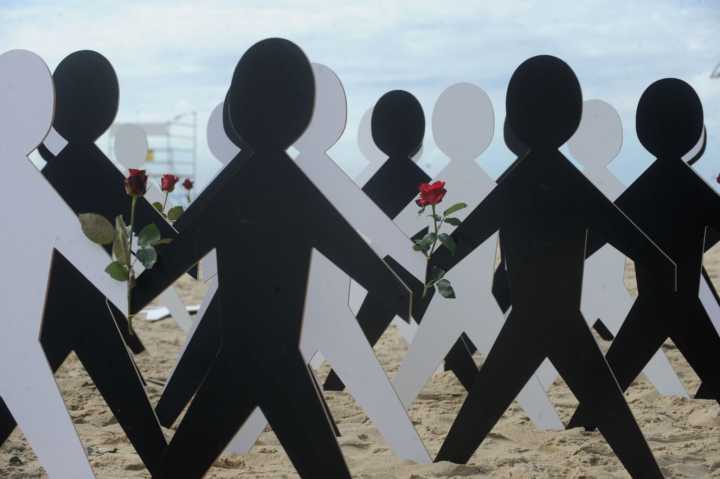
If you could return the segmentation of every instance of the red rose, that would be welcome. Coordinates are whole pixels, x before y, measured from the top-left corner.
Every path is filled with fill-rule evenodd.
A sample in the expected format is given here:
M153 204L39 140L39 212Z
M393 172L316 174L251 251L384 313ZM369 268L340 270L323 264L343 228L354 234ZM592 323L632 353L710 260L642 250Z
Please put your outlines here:
M176 184L179 180L178 176L171 174L164 174L161 179L161 187L162 191L168 193L173 192Z
M142 196L146 193L147 179L146 170L134 169L130 168L128 177L125 180L125 189L128 195L133 196Z
M183 181L182 186L188 191L192 189L194 185L194 182L188 178L187 178Z
M423 183L419 185L420 197L416 200L416 204L421 207L435 205L441 202L447 191L444 187L446 182L442 181L437 181L433 183Z

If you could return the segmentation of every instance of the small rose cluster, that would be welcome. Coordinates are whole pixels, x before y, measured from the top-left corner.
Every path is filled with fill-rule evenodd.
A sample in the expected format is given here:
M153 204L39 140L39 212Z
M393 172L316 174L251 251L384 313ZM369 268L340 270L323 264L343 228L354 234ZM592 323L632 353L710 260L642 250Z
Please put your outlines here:
M417 214L423 214L428 206L432 209L428 217L432 218L431 229L420 239L415 239L413 249L423 253L429 263L432 255L440 244L444 246L454 255L456 245L451 235L441 232L442 227L446 224L457 226L461 223L459 219L450 215L468 206L464 203L456 203L445 210L441 216L437 214L436 207L443 199L447 192L444 181L437 181L433 183L423 183L419 185L419 196L415 202L421 208ZM433 267L429 277L424 285L423 292L423 298L430 289L435 289L445 298L455 298L455 293L449 280L445 278L446 272L439 268Z
M171 241L162 238L159 228L154 224L147 224L136 234L134 230L134 222L137 200L146 194L148 177L145 170L137 169L129 169L128 175L124 180L124 188L130 199L130 206L129 225L125 223L125 217L121 214L116 216L114 226L108 219L101 215L93 213L85 213L78 215L82 229L87 238L98 244L106 246L112 245L112 262L106 267L105 272L117 281L128 283L128 309L131 303L131 293L135 280L134 262L139 261L146 270L154 266L157 260L156 248ZM165 201L179 179L173 175L164 175L161 182L162 190L166 193ZM178 217L182 210L173 213L174 208L166 216L169 220L172 212L173 217ZM132 315L128 317L130 333L133 333L132 322ZM163 216L164 205L160 205ZM138 245L134 251L133 245Z

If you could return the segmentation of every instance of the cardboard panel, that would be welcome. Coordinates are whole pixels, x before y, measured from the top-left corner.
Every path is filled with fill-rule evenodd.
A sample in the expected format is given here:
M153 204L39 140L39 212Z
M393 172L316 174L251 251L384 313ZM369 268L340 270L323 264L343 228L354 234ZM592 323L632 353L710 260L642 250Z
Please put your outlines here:
M702 381L707 395L718 400L720 392L715 354L720 349L720 336L699 299L700 275L708 225L717 230L720 197L683 161L682 156L695 146L703 128L703 112L701 102L691 86L679 79L662 79L650 85L639 100L636 116L637 134L644 147L657 159L616 201L617 205L641 228L662 247L677 265L677 288L674 294L663 288L662 279L653 268L643 264L636 265L639 296L606 355L621 388L626 389L667 337L672 339ZM594 413L581 403L570 424L592 426L595 422ZM605 238L599 238L591 250L601 247Z
M461 262L499 229L512 296L512 311L501 330L435 460L466 462L545 358L549 358L576 395L585 399L598 421L599 428L630 474L636 477L662 477L660 470L580 311L583 268L587 238L597 234L609 239L615 247L637 261L657 267L660 277L672 285L675 265L649 239L557 150L576 130L581 119L582 97L577 78L567 64L552 56L537 56L527 60L514 72L508 87L506 107L511 128L530 149L452 234L458 245L454 256L442 248L432 257L434 265L448 270Z

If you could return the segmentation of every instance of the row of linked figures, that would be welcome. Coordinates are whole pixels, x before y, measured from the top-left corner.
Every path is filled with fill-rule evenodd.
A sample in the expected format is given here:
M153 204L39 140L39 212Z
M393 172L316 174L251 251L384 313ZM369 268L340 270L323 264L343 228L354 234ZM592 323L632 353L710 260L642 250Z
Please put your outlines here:
M362 119L357 140L370 166L353 181L327 153L346 130L347 102L342 83L329 67L311 62L296 44L276 37L255 43L239 60L224 98L209 117L207 134L210 150L224 167L172 225L146 198L140 197L131 216L121 170L95 143L112 125L118 110L119 82L110 61L95 51L70 53L52 73L39 56L15 49L0 55L0 151L11 182L0 190L1 259L6 268L0 291L0 360L19 367L0 367L0 445L19 426L50 478L95 478L53 375L73 351L153 478L202 478L222 452L247 453L268 424L302 478L351 478L337 438L341 433L322 392L347 389L398 457L420 463L433 461L407 412L439 364L456 376L468 394L434 460L467 463L515 399L538 429L597 428L632 477L662 477L662 472L622 393L643 371L662 394L687 394L660 347L670 338L703 383L696 396L720 401L720 336L713 320L720 301L702 265L703 254L720 239L720 197L691 169L706 147L702 104L692 87L678 79L660 79L646 88L637 105L636 128L639 141L655 161L626 189L605 168L622 148L622 123L610 104L583 99L578 79L566 62L549 55L534 56L517 67L507 87L503 135L515 162L494 181L476 162L494 137L495 115L488 94L472 83L458 83L443 91L432 112L432 136L450 163L437 175L454 185L447 197L468 203L451 235L455 249L439 248L428 260L411 247L427 232L416 212L417 187L433 179L419 166L426 126L422 105L409 91L395 90L384 94ZM157 264L138 276L131 291L103 271L113 252L84 238L77 215L91 211L143 228L154 223L169 242L158 249ZM127 321L155 299L170 306L188 338L155 407L148 398L141 372L132 355L145 349ZM372 349L391 324L396 324L409 349L391 381ZM209 285L196 319L190 321L172 285L186 272ZM115 139L118 162L140 166L148 148L140 130L129 129ZM568 424L563 425L546 391L559 374L580 403ZM452 301L424 291L426 270L443 269L459 294ZM638 297L633 300L622 286L625 256L635 263ZM333 369L322 384L314 370L325 360ZM603 355L591 328L612 343ZM27 157L37 149L45 162L39 170ZM169 443L161 426L171 426L182 417ZM582 171L559 151L566 143ZM479 368L472 356L478 351L486 358ZM715 309L700 300L708 290Z

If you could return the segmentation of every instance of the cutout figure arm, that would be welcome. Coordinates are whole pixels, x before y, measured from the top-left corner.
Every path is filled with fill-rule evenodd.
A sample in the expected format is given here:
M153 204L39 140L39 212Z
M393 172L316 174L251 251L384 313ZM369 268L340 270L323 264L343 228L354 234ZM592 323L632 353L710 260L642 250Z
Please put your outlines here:
M700 187L696 188L700 195L700 203L703 207L708 215L707 224L710 228L706 234L706 247L708 249L718 241L718 234L715 232L720 231L720 197L715 190L706 183L704 179L695 173L692 169L688 168L688 173L692 175L695 183Z
M586 201L582 202L584 208L588 208L596 222L590 227L590 244L587 251L586 258L607 242L633 260L658 270L659 281L670 286L672 290L676 291L676 263L647 236L625 213L632 214L637 210L636 201L633 197L633 189L629 189L613 204L596 188L587 179L583 178L591 187L586 189L589 193ZM599 238L593 241L593 237ZM592 233L597 230L597 234Z
M472 212L462 222L451 235L457 247L454 255L447 247L440 247L432 256L429 267L437 267L447 272L460 262L499 229L503 211L503 203L501 199L509 183L505 181L498 184Z
M215 247L213 233L217 231L216 225L211 223L215 220L211 215L196 216L196 222L183 229L181 233L168 244L158 247L158 260L152 268L144 271L137 279L132 294L131 312L135 314L166 289L182 275L187 272L204 256Z
M395 306L396 313L406 320L410 319L412 295L410 290L350 224L328 202L324 202L327 206L327 211L314 215L315 218L332 219L331 226L325 223L314 225L313 230L317 232L316 241L316 248L331 261L366 289L368 293L387 300ZM408 242L408 249L412 248Z

